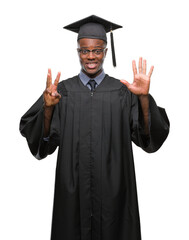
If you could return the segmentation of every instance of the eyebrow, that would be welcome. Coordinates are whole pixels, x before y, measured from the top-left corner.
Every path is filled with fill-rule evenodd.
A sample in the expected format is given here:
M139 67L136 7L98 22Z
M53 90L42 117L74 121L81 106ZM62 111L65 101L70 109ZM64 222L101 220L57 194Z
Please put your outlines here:
M104 48L101 46L95 46L94 49L97 48ZM83 46L80 48L89 48L84 46Z

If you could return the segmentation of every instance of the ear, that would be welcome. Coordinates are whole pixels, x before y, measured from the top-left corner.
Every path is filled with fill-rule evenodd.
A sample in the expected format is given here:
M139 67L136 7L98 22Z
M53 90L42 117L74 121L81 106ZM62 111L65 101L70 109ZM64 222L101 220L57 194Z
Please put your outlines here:
M80 38L77 42L77 47L80 48Z
M108 49L107 47L104 52L105 58L108 50Z

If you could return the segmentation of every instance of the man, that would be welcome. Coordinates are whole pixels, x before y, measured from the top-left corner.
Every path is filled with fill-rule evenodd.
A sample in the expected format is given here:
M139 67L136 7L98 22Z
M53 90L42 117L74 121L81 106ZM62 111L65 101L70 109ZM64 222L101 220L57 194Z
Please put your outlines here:
M27 139L30 150L37 159L41 159L52 153L59 147L57 163L51 239L52 240L137 240L141 240L140 225L132 148L131 140L147 152L156 152L161 146L169 133L169 122L164 109L158 107L149 92L150 80L153 70L153 66L146 75L146 60L139 59L138 71L134 60L133 64L134 82L130 84L124 80L120 81L111 77L104 73L103 64L107 52L106 45L107 41L106 34L114 24L95 16L91 16L68 26L68 29L78 32L78 53L81 66L81 71L79 75L59 83L60 75L59 72L53 84L50 68L48 71L46 88L43 94L38 100L21 119L20 128L21 133Z

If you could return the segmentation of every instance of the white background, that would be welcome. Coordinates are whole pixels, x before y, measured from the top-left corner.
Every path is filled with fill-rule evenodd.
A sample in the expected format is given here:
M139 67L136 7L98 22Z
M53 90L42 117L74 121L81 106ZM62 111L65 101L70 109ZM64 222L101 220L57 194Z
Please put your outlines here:
M41 0L25 1L19 0L13 1L8 0L0 3L0 75L1 79L0 96L1 109L0 126L1 130L0 191L0 239L5 240L45 240L50 239L50 234L56 160L56 153L41 161L36 160L30 153L25 140L19 133L19 122L21 117L42 93L45 87L47 69L51 67L54 79L57 72L62 71L61 80L78 74L80 67L76 50L76 34L65 30L61 27L93 14L112 21L125 27L115 31L114 35L117 60L117 68L112 68L110 49L104 66L105 72L119 79L124 78L132 83L132 60L141 56L147 59L148 69L151 65L155 66L152 76L150 92L154 97L158 105L165 108L171 123L171 129L169 137L160 150L153 154L148 154L134 146L134 150L142 233L143 240L189 240L189 174L188 137L189 131L188 82L189 78L188 69L189 44L188 23L189 22L187 1L162 0L98 1L57 1Z

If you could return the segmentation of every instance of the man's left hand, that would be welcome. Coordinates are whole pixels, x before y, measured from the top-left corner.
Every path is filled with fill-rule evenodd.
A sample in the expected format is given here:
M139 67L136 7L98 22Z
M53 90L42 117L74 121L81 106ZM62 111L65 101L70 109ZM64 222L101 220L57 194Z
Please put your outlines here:
M119 80L124 84L125 84L130 91L134 94L139 96L143 96L148 95L150 86L150 81L151 77L154 67L154 66L151 67L149 72L147 76L146 71L147 65L146 60L143 60L141 56L139 59L138 69L138 73L135 60L132 61L132 63L134 78L133 83L131 84L125 80Z

